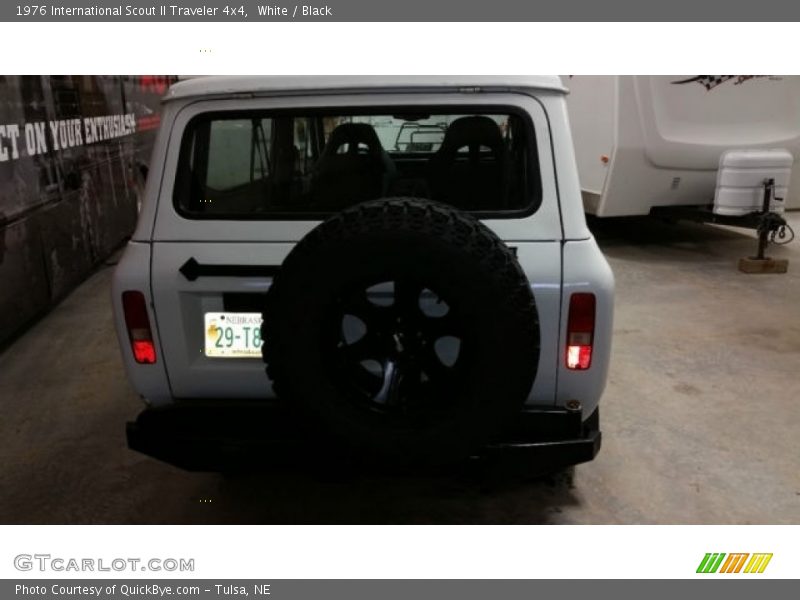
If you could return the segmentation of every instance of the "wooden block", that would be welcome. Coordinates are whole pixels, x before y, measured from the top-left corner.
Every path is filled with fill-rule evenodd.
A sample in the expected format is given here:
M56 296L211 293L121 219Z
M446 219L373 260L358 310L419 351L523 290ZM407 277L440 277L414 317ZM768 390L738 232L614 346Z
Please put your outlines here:
M762 274L773 273L786 273L788 269L788 259L776 259L770 258L760 259L749 257L739 259L738 266L739 270L745 273L754 274L758 273Z

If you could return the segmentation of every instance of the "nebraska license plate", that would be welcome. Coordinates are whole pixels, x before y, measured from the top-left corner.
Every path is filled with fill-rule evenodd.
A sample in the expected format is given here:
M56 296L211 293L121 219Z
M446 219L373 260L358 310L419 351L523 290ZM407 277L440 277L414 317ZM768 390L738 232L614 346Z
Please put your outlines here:
M205 346L205 356L216 358L261 358L261 327L262 317L260 313L246 313L214 312L204 314Z

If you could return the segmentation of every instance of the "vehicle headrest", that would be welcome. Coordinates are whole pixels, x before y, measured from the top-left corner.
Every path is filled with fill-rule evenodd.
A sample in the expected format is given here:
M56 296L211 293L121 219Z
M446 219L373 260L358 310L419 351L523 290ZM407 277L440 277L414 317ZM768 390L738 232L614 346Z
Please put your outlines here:
M503 147L503 137L499 127L495 121L485 116L466 116L453 121L447 129L439 151L447 154L457 152L460 148L468 146L472 151L473 147L486 146L494 152L500 152Z
M348 153L357 153L358 145L362 144L366 145L370 153L374 154L379 153L383 150L379 139L374 129L371 125L364 123L346 123L338 126L333 130L325 148L325 153L336 153L343 145L348 144Z

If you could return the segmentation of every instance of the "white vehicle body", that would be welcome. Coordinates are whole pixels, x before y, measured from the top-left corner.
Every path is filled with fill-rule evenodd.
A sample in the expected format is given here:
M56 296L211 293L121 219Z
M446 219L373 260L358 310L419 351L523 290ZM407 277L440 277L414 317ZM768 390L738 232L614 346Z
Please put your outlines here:
M725 152L737 150L754 151L786 149L797 159L800 155L800 77L740 76L574 76L561 78L570 91L567 100L572 127L585 210L599 217L646 215L656 206L702 205L714 202L720 159ZM800 187L795 178L784 198L786 208L800 208Z
M166 95L161 127L150 166L144 203L137 228L117 268L112 285L117 330L127 373L137 392L153 407L197 399L263 399L274 395L259 358L211 358L204 353L204 314L225 311L225 295L267 292L272 277L256 274L188 279L180 271L190 258L203 265L279 266L296 243L319 224L320 220L256 220L190 219L180 214L173 201L181 138L188 123L198 115L248 110L331 109L338 107L455 106L465 109L489 104L507 106L526 113L533 125L541 175L541 204L533 214L519 218L485 219L484 223L516 251L519 261L532 286L540 319L541 351L536 379L528 400L531 405L564 406L568 401L579 399L587 416L597 407L607 376L612 326L613 275L585 223L563 88L558 78L498 77L309 77L303 78L231 77L195 79L175 84ZM566 316L571 292L594 292L598 303L591 369L579 371L566 368ZM144 293L156 356L153 364L140 364L133 357L121 296L128 289Z

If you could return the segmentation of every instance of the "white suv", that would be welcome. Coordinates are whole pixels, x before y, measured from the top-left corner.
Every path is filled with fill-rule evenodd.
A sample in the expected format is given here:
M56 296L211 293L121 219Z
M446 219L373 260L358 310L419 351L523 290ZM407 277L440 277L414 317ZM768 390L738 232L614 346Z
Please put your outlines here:
M219 77L188 80L174 85L167 94L138 226L117 268L112 285L116 324L128 377L150 407L128 431L130 446L157 455L143 415L178 413L211 403L224 407L283 405L293 416L358 453L392 461L435 462L495 451L520 450L527 460L550 467L591 460L599 450L598 404L607 378L612 330L613 276L585 222L562 85L557 77Z

